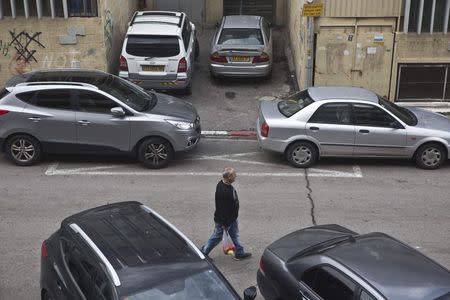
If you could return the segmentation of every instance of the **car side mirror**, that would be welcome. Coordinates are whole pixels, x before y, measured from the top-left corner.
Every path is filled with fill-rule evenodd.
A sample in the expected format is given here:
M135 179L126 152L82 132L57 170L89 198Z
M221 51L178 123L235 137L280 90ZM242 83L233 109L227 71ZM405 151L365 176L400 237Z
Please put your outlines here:
M255 286L253 286L244 290L244 300L254 300L256 298L257 294L257 290Z
M390 126L395 129L405 129L404 126L397 121L394 121L390 123Z
M111 109L111 114L115 117L123 117L125 116L125 112L122 107L115 107Z

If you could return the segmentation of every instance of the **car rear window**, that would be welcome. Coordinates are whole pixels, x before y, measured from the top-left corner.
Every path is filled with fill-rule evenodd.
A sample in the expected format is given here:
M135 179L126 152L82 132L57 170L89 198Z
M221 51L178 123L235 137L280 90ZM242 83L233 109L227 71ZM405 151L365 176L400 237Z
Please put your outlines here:
M263 45L264 43L261 30L259 29L246 29L231 28L227 29L223 29L219 38L218 44L223 45Z
M128 36L128 39L126 48L126 52L131 55L145 57L168 57L177 56L180 52L179 40L177 36Z
M306 107L314 102L309 95L308 90L304 90L299 92L285 98L278 103L278 108L281 114L282 113L285 117L290 117L295 114L299 111Z

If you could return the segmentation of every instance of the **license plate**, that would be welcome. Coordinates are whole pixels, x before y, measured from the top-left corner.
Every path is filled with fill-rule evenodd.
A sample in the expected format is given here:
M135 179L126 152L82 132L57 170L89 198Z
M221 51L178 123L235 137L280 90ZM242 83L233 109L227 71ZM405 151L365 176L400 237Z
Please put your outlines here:
M143 65L141 66L143 71L156 72L164 72L165 66L163 65Z
M232 62L250 62L250 57L248 56L233 56L232 58Z

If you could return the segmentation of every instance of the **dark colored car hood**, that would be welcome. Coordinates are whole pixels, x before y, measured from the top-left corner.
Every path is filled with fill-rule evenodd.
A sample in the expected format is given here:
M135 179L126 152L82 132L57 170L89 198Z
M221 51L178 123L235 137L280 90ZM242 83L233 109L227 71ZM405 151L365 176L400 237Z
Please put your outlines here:
M418 124L414 127L437 130L441 130L450 132L450 119L440 114L429 111L421 108L412 107L408 109L418 118Z
M165 115L194 122L197 117L197 112L195 108L192 104L168 95L156 93L155 94L157 97L157 102L155 106L148 112L154 114Z

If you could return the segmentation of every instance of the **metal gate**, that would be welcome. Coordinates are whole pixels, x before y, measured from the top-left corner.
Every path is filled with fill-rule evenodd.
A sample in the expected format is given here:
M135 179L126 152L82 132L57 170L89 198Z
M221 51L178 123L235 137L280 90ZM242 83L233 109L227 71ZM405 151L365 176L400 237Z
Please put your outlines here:
M317 37L314 83L316 85L347 85L363 87L370 89L381 95L389 95L391 69L392 67L392 56L394 40L394 35L392 31L392 26L360 26L325 27L321 27Z
M204 4L205 0L155 0L155 10L170 11L177 11L184 12L188 15L189 19L195 23L199 24L203 24Z
M273 22L275 18L275 0L224 0L224 15L241 15L239 14L248 15L257 15L265 17L269 22Z

